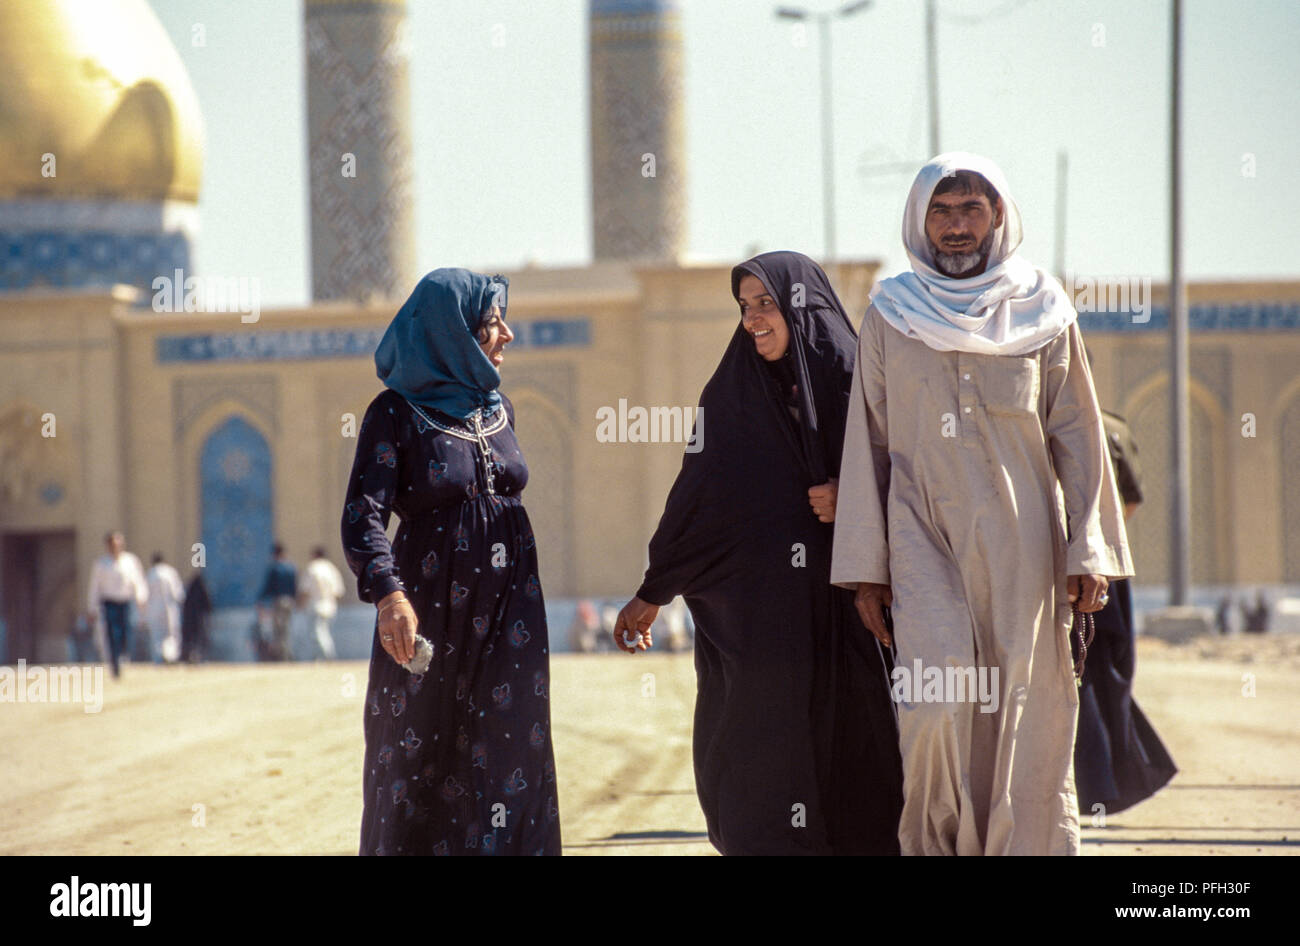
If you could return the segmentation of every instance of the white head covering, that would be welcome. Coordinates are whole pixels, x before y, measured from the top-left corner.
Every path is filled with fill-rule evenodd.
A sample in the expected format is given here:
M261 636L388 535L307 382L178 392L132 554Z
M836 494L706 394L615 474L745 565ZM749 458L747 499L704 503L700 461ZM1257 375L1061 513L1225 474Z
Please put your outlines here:
M1021 356L1051 341L1078 317L1061 284L1046 271L1030 264L1015 253L1022 240L1022 218L1001 170L987 158L964 152L949 152L933 158L919 172L908 196L902 230L903 243L914 270L881 281L870 299L887 322L907 336L918 339L934 350ZM1003 223L995 231L985 272L969 278L956 280L936 269L924 225L930 199L939 182L961 170L977 172L989 181L1001 196L1004 208Z

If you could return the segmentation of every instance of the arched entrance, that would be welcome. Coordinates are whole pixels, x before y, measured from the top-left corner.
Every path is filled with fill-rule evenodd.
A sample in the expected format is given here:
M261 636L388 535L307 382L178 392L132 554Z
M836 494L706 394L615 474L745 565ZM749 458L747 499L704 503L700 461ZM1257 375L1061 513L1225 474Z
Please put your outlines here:
M201 538L206 550L205 574L214 607L247 606L253 603L270 560L270 547L273 540L271 453L263 435L242 417L232 416L220 424L204 442L199 461Z

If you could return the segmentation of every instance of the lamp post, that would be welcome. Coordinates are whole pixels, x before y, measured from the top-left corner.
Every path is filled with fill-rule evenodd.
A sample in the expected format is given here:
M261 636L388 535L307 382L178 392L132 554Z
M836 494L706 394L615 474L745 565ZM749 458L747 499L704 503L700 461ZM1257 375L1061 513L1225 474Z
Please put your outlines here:
M835 237L833 136L831 66L831 34L830 25L833 18L843 18L863 10L871 5L872 0L855 0L830 11L811 11L801 8L781 6L775 11L778 18L801 21L814 20L818 22L821 48L821 116L824 246L824 263L832 262L837 252Z
M1170 282L1169 297L1171 357L1171 417L1170 603L1173 607L1189 604L1191 573L1189 406L1189 328L1182 254L1183 220L1181 194L1182 168L1182 5L1181 0L1173 0L1171 27L1170 164Z

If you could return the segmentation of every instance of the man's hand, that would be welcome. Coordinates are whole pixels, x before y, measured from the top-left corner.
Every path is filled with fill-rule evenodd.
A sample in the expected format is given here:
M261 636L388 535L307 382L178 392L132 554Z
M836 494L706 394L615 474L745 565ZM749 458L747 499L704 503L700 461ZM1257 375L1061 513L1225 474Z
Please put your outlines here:
M613 632L614 642L622 651L632 654L649 649L652 645L651 627L659 611L659 607L635 597L619 612Z
M1067 584L1067 594L1069 602L1076 605L1079 611L1087 613L1100 610L1108 599L1108 579L1103 575L1068 575Z
M886 627L883 608L892 605L892 592L890 586L883 584L867 583L858 583L854 602L858 613L864 624L884 646L892 646L892 637Z
M821 522L829 523L834 521L837 501L837 478L832 478L826 483L812 487L808 491L809 501L813 511Z

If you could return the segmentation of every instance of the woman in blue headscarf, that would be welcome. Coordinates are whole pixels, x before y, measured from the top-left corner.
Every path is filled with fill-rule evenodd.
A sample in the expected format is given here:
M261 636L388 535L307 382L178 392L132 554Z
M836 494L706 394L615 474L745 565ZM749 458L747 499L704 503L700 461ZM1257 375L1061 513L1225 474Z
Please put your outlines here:
M505 321L507 280L458 269L437 269L423 278L392 321L376 351L377 374L387 387L368 406L362 422L341 525L344 551L362 601L378 606L365 709L364 807L361 854L559 854L561 846L549 709L548 636L533 533L520 496L529 475L513 431L514 408L498 390L504 349L514 336ZM391 510L402 523L391 546L386 533Z

